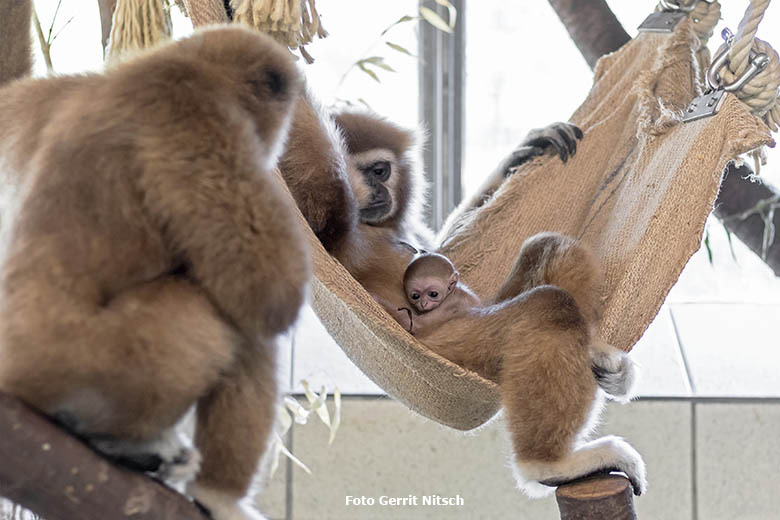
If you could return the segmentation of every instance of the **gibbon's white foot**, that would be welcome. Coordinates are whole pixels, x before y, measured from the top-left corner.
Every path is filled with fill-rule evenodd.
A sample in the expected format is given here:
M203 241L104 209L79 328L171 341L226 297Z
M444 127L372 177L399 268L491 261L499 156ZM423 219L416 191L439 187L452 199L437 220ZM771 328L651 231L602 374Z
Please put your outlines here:
M166 482L175 483L185 482L193 479L199 470L201 459L200 453L185 434L171 429L162 433L159 438L152 441L144 442L110 439L95 439L89 440L93 447L118 463L132 469L154 473L158 477Z
M585 476L604 470L617 470L626 474L636 495L644 494L647 487L645 464L639 453L627 442L617 436L606 436L579 445L565 457L553 462L523 461L515 460L514 473L519 488L530 497L541 497L550 494L555 487Z
M600 340L595 340L591 352L592 368L599 387L613 400L623 403L629 402L635 395L635 389L639 371L638 367L629 354Z
M234 496L219 490L205 486L196 482L192 482L187 487L187 494L191 496L206 509L208 510L214 520L268 520L261 514L250 504L249 500Z

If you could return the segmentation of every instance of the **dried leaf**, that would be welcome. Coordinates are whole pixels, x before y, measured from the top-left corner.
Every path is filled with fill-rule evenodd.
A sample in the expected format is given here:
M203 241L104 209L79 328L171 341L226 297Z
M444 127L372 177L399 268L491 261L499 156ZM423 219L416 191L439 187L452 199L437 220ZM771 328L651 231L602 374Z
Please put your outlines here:
M287 433L291 427L293 423L293 421L289 413L285 407L280 405L279 408L278 414L280 426L280 435L283 435Z
M289 396L284 397L284 402L287 408L292 414L294 421L299 424L306 424L310 411L305 408L296 400Z
M277 436L273 440L271 448L270 446L271 452L272 460L270 468L270 476L272 477L275 473L278 468L281 451L278 439L282 438Z
M286 456L307 473L311 475L311 470L301 461L290 452L286 447L283 442L281 438L277 434L276 438L276 442L279 447L280 452Z
M457 10L452 3L447 0L435 0L437 4L444 6L448 9L449 15L448 20L449 18L449 24L448 24L450 28L454 28L456 23L457 15Z
M327 398L327 393L324 386L322 387L319 395L310 390L308 383L305 379L302 383L306 397L309 402L310 406L309 410L317 413L318 417L330 428L330 419L327 407L326 407L325 402Z
M419 9L421 16L429 23L438 29L444 32L448 33L452 33L452 28L436 13L430 9L422 6Z
M367 108L370 110L374 110L372 108L364 98L358 98L358 100L357 101L362 104Z

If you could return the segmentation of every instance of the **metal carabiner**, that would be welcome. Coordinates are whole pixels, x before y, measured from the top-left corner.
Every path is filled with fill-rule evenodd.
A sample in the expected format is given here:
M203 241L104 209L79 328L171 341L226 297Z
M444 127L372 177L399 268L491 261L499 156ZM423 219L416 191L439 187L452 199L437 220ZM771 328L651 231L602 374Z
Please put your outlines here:
M713 90L721 88L727 92L734 92L740 89L749 81L768 66L770 59L765 53L757 53L751 50L749 57L749 67L737 80L730 84L724 84L720 76L719 71L730 64L728 53L734 42L734 35L727 27L722 32L722 37L726 41L726 45L722 51L715 57L707 71L705 76L708 87Z

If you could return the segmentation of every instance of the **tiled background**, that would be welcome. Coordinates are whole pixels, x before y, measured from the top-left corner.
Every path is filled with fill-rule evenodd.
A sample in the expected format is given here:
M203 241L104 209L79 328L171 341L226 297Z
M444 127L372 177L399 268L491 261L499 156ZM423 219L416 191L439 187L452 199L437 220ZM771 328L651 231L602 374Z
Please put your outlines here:
M676 303L665 306L634 351L635 359L643 366L639 399L627 405L609 404L599 432L624 436L642 453L649 469L649 493L635 500L639 519L763 520L780 519L780 440L780 358L773 346L745 340L746 331L775 327L780 305ZM343 356L337 346L325 343L311 325L294 340L292 382L304 377L317 385L337 382L342 391L353 394L344 398L342 424L334 443L328 447L326 427L315 421L292 429L291 450L313 470L310 476L292 465L285 474L273 476L276 484L259 499L266 513L279 520L402 518L461 519L558 519L554 498L529 500L514 488L503 426L500 418L475 433L454 432L415 415L386 397ZM345 507L345 496L405 496L409 494L462 495L464 507Z

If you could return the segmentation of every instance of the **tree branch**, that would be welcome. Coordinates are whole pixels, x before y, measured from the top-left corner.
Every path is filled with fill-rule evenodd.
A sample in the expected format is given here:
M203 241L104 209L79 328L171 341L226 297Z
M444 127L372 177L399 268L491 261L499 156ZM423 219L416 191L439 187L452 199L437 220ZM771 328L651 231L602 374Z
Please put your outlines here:
M41 51L48 69L50 72L53 71L53 66L50 53L50 43L44 35L40 21L37 15L37 12L34 7L32 11L33 24L37 34Z
M631 39L604 0L549 0L550 4L556 12L591 69L595 67L597 60L603 55L615 51Z
M604 0L549 0L576 45L592 69L599 56L615 51L630 40L629 36L617 20ZM723 224L754 252L761 256L765 228L764 221L760 215L754 215L742 220L727 219L727 217L738 215L755 207L758 202L780 196L778 189L770 185L753 182L745 179L752 171L747 167L738 168L732 165L728 168L715 204L715 215L721 219L726 219ZM780 237L767 250L766 258L762 258L773 270L776 275L780 277ZM773 219L776 227L780 230L780 211Z
M50 520L100 520L129 517L140 520L206 520L207 516L193 503L175 491L142 474L114 466L84 444L17 399L0 393L0 495Z
M105 59L105 53L112 27L112 19L117 0L98 0L102 35L101 40Z

